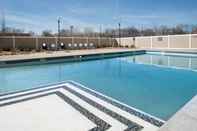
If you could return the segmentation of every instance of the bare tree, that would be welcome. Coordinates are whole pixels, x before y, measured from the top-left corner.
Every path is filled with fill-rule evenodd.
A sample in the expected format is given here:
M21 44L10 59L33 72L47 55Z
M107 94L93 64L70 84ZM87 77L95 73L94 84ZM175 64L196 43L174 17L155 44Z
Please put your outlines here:
M53 35L51 30L45 30L42 32L42 36L49 36L47 37L51 36L55 36Z
M103 37L101 36L108 37L113 37L114 33L113 35L113 29L106 29L104 33L102 32L100 36Z
M157 36L162 35L171 35L172 33L172 29L164 25L158 27L154 27L154 29L153 29L155 33L155 35L159 35Z
M139 30L137 28L133 27L129 27L126 31L127 31L127 36L132 37L139 36L140 34Z
M184 26L182 25L177 25L176 27L172 29L172 33L173 35L176 34L184 34L188 33L184 30Z
M22 29L15 28L11 27L7 27L4 29L4 33L24 33L24 30Z
M145 29L141 31L141 34L144 36L154 36L155 34L154 30L152 29Z
M192 32L193 34L197 34L197 25L196 25L192 27Z
M95 36L95 34L94 29L90 27L86 27L85 29L84 27L84 35L86 36L90 36L91 37Z
M35 36L35 32L31 31L27 32L31 35L29 36Z
M60 29L60 36L71 36L70 30L66 29L62 29L61 31Z

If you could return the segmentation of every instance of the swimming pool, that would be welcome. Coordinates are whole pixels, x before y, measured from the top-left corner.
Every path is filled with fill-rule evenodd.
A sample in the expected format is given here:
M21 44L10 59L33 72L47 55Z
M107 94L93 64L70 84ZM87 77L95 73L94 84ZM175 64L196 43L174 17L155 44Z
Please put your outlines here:
M36 87L38 86L62 81L71 80L78 82L86 86L118 100L138 109L165 120L167 120L179 109L195 95L197 94L197 57L193 56L179 56L165 55L160 53L156 54L149 52L138 55L134 55L104 59L99 59L88 61L66 62L47 64L20 66L4 68L0 68L0 94L4 93L22 90Z

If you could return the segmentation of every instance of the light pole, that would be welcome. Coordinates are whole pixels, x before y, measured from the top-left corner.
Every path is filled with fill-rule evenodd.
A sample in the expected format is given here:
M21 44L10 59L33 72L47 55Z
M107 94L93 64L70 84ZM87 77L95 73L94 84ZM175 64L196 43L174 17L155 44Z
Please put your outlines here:
M70 27L70 34L72 38L73 36L73 30L74 26L72 24Z
M119 29L119 45L121 45L121 23L118 23Z
M2 13L2 24L1 22L2 26L2 30L1 28L2 33L5 33L6 31L6 27L5 18L5 14L3 10Z
M102 25L100 25L100 31L99 36L102 37Z
M59 46L60 42L60 33L61 27L60 29L61 24L60 26L61 22L61 18L59 16L58 21L58 38L57 43ZM57 46L56 47L57 49Z

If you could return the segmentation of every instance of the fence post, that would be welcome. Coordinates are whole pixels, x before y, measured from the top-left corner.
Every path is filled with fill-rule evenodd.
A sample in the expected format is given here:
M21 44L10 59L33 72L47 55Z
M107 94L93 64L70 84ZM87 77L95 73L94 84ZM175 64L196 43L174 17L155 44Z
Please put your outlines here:
M15 36L12 36L13 46L14 51L16 49L16 45Z
M192 34L189 34L189 49L193 48L192 47Z
M74 43L74 37L72 35L72 46Z
M99 48L101 45L101 37L96 37L98 38Z
M153 47L153 36L149 37L151 38L151 50Z
M38 48L38 36L36 36L36 50L40 50Z
M109 39L109 46L110 48L112 44L111 43L111 38L107 38Z
M170 35L168 35L168 50L170 47Z
M86 41L87 45L89 42L89 38L87 36Z
M111 38L112 42L112 47L115 47L114 41L113 37Z
M56 37L55 35L55 41L56 47L55 45L56 51L58 49L58 45L59 39L58 37L60 36Z

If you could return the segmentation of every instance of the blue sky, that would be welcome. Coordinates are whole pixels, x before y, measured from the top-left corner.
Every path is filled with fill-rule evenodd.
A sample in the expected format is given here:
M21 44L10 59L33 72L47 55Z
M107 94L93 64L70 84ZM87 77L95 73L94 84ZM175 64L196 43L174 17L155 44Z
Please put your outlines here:
M41 32L42 30L49 29L56 33L57 24L57 20L58 16L62 16L62 28L69 28L70 25L74 25L76 29L77 28L81 30L86 27L91 27L95 29L93 30L98 30L101 24L104 28L110 28L117 27L117 22L121 21L123 27L131 26L142 27L151 27L155 26L164 25L173 26L177 24L197 24L197 7L196 9L197 1L195 0L0 0L0 10L5 12L7 26L11 27L22 28L26 31L31 30L37 32Z

